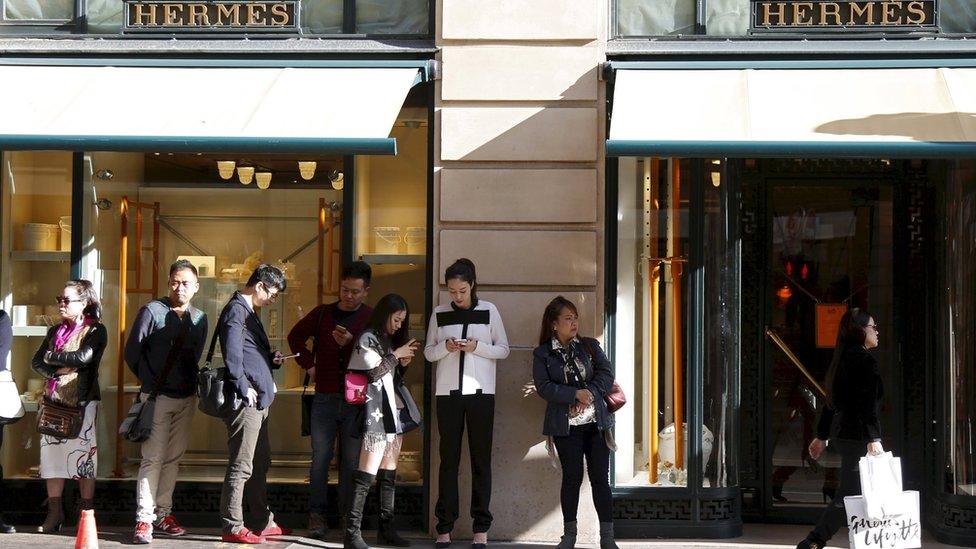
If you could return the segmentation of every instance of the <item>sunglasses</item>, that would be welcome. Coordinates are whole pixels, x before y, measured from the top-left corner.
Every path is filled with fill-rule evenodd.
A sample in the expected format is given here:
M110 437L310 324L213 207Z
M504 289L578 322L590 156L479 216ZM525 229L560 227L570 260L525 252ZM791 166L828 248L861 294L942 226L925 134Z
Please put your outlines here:
M61 305L67 305L71 303L85 301L81 299L72 299L60 296L56 296L55 299L56 302Z

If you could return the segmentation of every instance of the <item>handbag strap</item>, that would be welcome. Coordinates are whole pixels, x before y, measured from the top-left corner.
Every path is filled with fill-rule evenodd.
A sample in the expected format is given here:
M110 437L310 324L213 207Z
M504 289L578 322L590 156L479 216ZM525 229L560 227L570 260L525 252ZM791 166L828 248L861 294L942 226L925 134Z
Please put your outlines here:
M153 385L153 389L150 394L150 399L155 399L158 395L162 383L167 377L174 366L189 334L191 320L189 317L185 322L181 317L182 328L179 334L172 344L166 358L165 366L155 380ZM188 314L189 312L183 313Z
M569 358L570 365L576 378L577 386L581 389L587 389L584 377L580 371L575 358L575 353L567 353L567 358ZM581 344L585 345L581 339ZM570 342L570 346L573 344ZM590 351L587 349L588 353Z
M312 351L313 368L317 366L317 352L321 329L326 306L322 304L318 317L315 334L313 338ZM311 379L307 369L304 376L302 396L304 397Z
M214 327L214 332L211 338L208 353L205 360L205 367L209 367L211 365L215 351L216 346L219 340L218 338L219 332L219 325Z

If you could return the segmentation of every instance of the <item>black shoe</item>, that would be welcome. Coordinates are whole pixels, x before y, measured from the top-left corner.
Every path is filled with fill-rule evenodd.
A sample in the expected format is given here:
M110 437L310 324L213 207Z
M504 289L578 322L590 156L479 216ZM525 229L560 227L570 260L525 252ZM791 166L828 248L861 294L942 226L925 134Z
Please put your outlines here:
M832 487L822 487L823 502L825 503L829 502L833 500L836 494L836 488Z
M379 498L379 524L377 534L377 544L398 547L411 547L411 542L398 534L394 526L395 480L397 471L388 469L379 469L376 476Z
M16 533L16 529L13 525L5 523L1 518L0 521L0 533L5 534L12 534Z
M817 539L808 536L797 545L796 549L823 549L826 543Z
M436 549L448 549L452 544L452 540L448 540L450 541L442 542L438 542L436 540L434 544Z
M356 471L353 476L353 481L347 513L343 545L344 549L370 549L369 545L363 540L361 528L364 508L369 491L375 475L360 471Z
M772 488L772 499L777 502L788 502L788 499L782 495L783 489L783 485L774 485Z

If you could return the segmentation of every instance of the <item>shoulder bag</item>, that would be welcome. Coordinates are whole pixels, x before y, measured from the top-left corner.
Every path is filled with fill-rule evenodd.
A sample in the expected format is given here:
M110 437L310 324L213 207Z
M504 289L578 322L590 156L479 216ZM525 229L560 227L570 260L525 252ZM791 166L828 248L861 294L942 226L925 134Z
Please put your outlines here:
M610 391L604 395L604 400L606 404L607 408L610 413L614 413L623 407L627 402L626 395L615 379ZM591 362L595 365L596 359L596 355L590 347L585 341L580 341L586 349L591 358Z
M37 430L40 434L54 437L60 439L74 439L78 437L84 422L84 407L65 404L54 401L45 395L39 406L37 420Z
M13 423L21 419L25 414L25 409L12 374L9 370L0 371L0 425Z
M155 404L161 386L175 364L188 334L190 324L180 319L183 324L183 328L171 346L163 369L154 381L152 392L145 401L141 400L141 395L137 395L135 400L119 427L119 434L131 442L141 443L149 439L152 431Z
M226 367L210 368L218 339L219 329L219 324L213 334L204 367L198 372L197 394L198 398L198 409L208 415L221 418L241 407L243 401L232 384L227 381L228 375Z
M311 411L314 398L314 394L310 395L306 394L308 386L311 380L311 376L306 369L304 377L302 394L301 395L301 417L300 436L311 436ZM317 352L322 323L325 311L325 305L321 305L320 311L316 325L316 329L312 347L312 353L313 367L317 367Z

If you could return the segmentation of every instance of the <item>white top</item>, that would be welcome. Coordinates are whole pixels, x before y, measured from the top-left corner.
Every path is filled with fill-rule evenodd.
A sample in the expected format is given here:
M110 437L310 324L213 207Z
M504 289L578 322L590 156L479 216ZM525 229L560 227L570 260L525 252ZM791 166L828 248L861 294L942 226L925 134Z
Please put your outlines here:
M473 308L466 310L455 310L452 303L437 306L431 315L424 353L427 360L436 364L435 395L447 396L459 390L462 395L475 394L480 391L485 394L495 394L496 361L509 356L509 345L501 317L495 306L489 302L480 299ZM472 354L461 351L448 352L446 342L449 338L475 340L478 344ZM479 322L477 311L488 311L488 323ZM438 319L440 313L445 313L440 323Z

